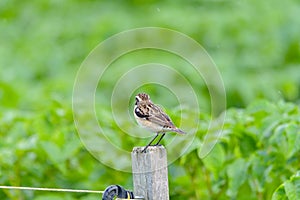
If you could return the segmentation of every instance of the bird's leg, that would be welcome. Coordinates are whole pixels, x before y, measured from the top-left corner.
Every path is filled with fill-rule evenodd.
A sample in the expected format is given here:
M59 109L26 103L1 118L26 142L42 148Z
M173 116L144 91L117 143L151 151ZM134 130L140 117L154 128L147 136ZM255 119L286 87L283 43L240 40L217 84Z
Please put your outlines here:
M157 138L159 133L157 133L157 134L149 143L142 151L142 153L145 153L147 148L150 146L151 146L152 142Z
M163 138L165 135L165 134L164 132L158 141L155 145L156 146L158 146L160 142Z

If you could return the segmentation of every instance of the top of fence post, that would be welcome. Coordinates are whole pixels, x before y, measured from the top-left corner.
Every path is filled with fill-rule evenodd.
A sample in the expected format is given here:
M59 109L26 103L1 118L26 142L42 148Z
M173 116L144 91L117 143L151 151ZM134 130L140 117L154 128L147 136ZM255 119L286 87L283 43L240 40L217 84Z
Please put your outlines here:
M169 200L168 176L167 161L167 156L166 149L162 146L150 146L144 154L142 151L144 147L135 147L131 153L132 161L133 182L134 190L134 194L138 196L143 196L145 200Z

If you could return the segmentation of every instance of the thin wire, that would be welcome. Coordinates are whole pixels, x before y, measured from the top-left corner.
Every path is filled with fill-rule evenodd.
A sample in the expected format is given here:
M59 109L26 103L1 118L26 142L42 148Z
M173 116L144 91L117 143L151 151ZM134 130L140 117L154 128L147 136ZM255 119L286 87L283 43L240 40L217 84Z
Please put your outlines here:
M8 186L0 186L0 189L8 189L25 190L29 190L46 191L62 192L66 192L83 193L97 193L102 194L105 192L103 191L87 190L68 189L52 188L42 188L28 187L24 187Z
M82 193L95 193L102 194L105 192L103 191L89 190L85 190L69 189L52 188L43 188L29 187L25 187L9 186L0 186L0 189L8 189L23 190L27 190L40 191L44 191L61 192L65 192ZM142 197L136 196L135 199L145 199Z

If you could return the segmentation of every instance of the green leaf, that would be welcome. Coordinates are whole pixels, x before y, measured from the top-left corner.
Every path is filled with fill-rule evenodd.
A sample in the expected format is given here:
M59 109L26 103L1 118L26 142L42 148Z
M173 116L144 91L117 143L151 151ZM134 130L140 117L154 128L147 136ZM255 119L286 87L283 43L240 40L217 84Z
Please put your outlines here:
M239 144L240 150L244 157L245 155L245 157L251 155L256 149L256 138L255 138L251 135L244 133L242 137L239 140Z
M286 196L283 184L277 188L272 197L272 200L288 200L288 198Z
M79 139L75 139L71 140L64 145L63 149L62 156L64 159L65 160L70 158L78 151L81 146L81 143Z
M236 160L231 164L227 167L227 175L229 180L228 186L227 195L233 198L236 198L237 195L240 187L246 181L247 175L247 163L244 159L240 158Z
M285 130L287 126L287 124L282 124L277 126L273 134L270 138L270 143L279 150L277 151L279 152L285 156L286 159L289 156L285 153L288 149L288 144L287 139L285 134Z
M221 144L219 143L217 144L216 144L210 153L203 159L202 160L206 168L208 168L208 169L216 174L224 167L225 157L225 153L223 148ZM198 155L200 158L199 153L200 151L198 151Z
M277 188L273 194L272 199L273 200L286 200L284 199L293 200L299 200L300 198L300 171L298 171L296 175L292 176L289 180L286 181Z
M268 176L268 168L272 168L272 165L267 165L266 162L265 157L267 156L266 153L267 152L258 152L258 153L252 156L250 161L251 171L252 178L255 183L253 187L254 187L256 191L261 192L262 192L265 190L265 186Z
M275 106L269 102L265 100L259 100L261 101L256 101L249 105L246 110L247 114L253 115L257 117L259 119L265 116L269 113L273 112L275 110Z
M292 179L288 181L287 180L284 184L284 188L286 192L286 194L289 200L299 200L300 198L300 177L292 177Z
M49 158L53 163L62 173L66 173L66 166L64 160L65 162L66 158L62 150L54 143L46 141L43 141L41 145L43 150L44 150Z
M286 128L286 134L288 142L288 147L289 157L293 156L292 155L300 150L300 133L299 126L298 126L293 122L290 122Z
M45 141L41 143L41 145L43 149L46 153L51 161L55 163L59 163L63 161L64 161L64 157L60 148L55 144L51 142Z

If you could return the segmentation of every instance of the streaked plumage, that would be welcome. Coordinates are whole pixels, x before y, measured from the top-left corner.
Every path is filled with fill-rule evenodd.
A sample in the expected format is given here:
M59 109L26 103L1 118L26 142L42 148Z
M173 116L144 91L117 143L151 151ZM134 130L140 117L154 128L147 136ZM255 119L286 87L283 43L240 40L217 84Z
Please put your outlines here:
M141 93L135 96L136 100L134 110L134 114L135 118L139 125L153 132L157 133L156 137L147 145L143 151L144 153L146 150L151 144L159 134L163 134L159 140L155 145L158 145L161 140L164 136L166 131L167 132L176 132L181 134L185 134L185 132L176 127L168 115L158 106L152 103L151 99L150 101L150 96L144 93Z

